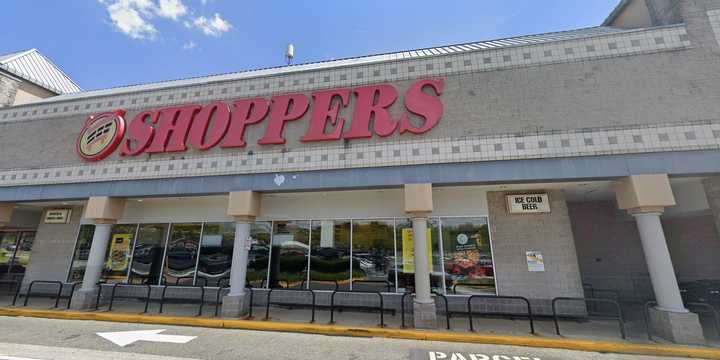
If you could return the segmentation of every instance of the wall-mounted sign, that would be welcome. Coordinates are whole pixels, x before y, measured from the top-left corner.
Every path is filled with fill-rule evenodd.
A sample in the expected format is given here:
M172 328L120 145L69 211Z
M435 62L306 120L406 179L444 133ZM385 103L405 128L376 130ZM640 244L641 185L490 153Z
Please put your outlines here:
M44 219L44 223L49 224L66 224L69 222L71 214L72 209L49 209L45 211Z
M538 251L526 251L526 257L528 269L529 272L544 272L545 270L544 261L542 253Z
M242 148L246 146L244 135L248 127L266 123L264 135L256 142L260 145L278 145L287 142L282 132L286 123L301 119L309 110L310 114L305 134L298 139L302 142L337 141L343 139L371 138L374 134L384 138L397 133L423 134L436 126L443 115L443 105L440 98L444 89L444 81L440 79L423 79L412 84L404 94L403 102L405 109L401 114L391 114L389 109L400 97L394 86L389 84L316 91L309 97L301 93L274 96L269 99L263 98L241 99L227 102L213 101L205 105L190 104L140 111L126 127L124 109L92 116L86 122L77 140L76 150L83 159L90 161L101 160L111 154L119 147L121 156L188 151L188 146L196 150L207 150L218 146L222 148ZM349 106L352 98L354 102L353 118L346 119L340 116L341 109ZM409 119L414 114L418 119Z
M514 194L506 195L507 207L509 213L514 214L548 213L551 211L549 199L547 193L535 193L531 194Z

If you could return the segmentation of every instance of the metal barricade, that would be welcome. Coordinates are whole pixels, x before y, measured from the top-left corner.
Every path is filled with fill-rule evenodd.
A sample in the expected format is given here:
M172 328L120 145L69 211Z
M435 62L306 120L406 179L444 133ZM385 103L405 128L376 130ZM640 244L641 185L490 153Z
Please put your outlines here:
M414 293L409 292L405 292L401 297L401 327L403 328L407 327L405 325L405 300L406 296L410 295L414 295Z
M450 330L450 320L451 314L449 310L449 305L448 300L446 296L435 291L431 292L438 297L443 299L444 301L445 308L446 328L448 330Z
M595 298L585 298L563 297L557 297L552 300L552 306L553 318L557 336L560 335L560 331L558 317L556 303L559 301L581 301L587 304L588 302L595 303L605 303L614 305L617 315L616 317L602 317L603 319L616 320L618 321L621 335L622 339L626 339L626 334L623 313L620 305L617 301L609 299Z
M309 292L312 296L312 314L310 323L314 323L315 319L316 300L316 296L313 290L306 289L284 288L277 288L275 289L269 289L266 300L266 315L264 320L268 320L270 319L269 315L269 311L271 303L271 295L273 291L284 291L305 292ZM276 303L276 305L306 305L308 304L286 303ZM251 301L251 308L252 306L252 299Z
M54 308L58 307L63 288L63 283L60 281L51 281L39 280L35 280L30 282L28 289L25 295L25 299L23 305L23 306L27 306L29 300L32 294L32 289L35 284L42 284L57 285L58 289L55 297L55 301Z
M354 288L355 284L380 284L384 285L386 292L392 292L394 285L390 282L386 280L351 280L351 285L354 291Z
M69 295L67 304L66 309L70 309L73 296L75 291L77 287L78 286L82 284L82 282L74 282L68 284L71 285L71 290Z
M15 306L20 289L20 282L16 280L0 280L0 284L4 284L11 285L13 286L12 290L13 296L12 306Z
M384 327L384 304L383 297L381 293L382 292L359 291L354 291L334 290L331 296L330 323L333 324L334 322L335 297L336 293L359 294L374 294L378 295L379 299L379 303L380 321L380 327Z
M201 316L203 308L205 301L205 287L201 286L172 286L164 285L161 294L160 302L159 313L163 313L164 306L166 298L166 292L169 287L175 289L200 289L199 307L197 316ZM182 298L182 300L186 300L186 298Z
M215 309L214 316L217 317L218 315L221 303L220 299L221 297L222 292L227 289L229 290L230 286L229 281L230 279L226 277L219 279L217 288L215 305Z
M534 325L534 319L530 303L528 299L524 297L516 296L505 296L483 295L472 295L468 297L467 304L467 313L469 321L469 328L471 332L474 331L473 321L472 314L472 300L475 299L505 300L519 300L523 301L526 305L527 309L526 313L529 321L530 331L531 334L535 334ZM502 313L494 313L487 313L485 314L502 315L509 315ZM517 316L523 314L512 314L512 316Z
M146 284L140 284L118 283L114 283L112 286L110 301L108 311L112 311L112 309L116 295L116 291L117 287L142 287L148 289L145 297L145 305L143 313L147 313L149 306L151 294L152 289L150 285ZM96 298L95 310L98 310L103 287L111 284L99 284L98 294ZM126 296L122 297L118 296L117 297L122 298L136 299L138 297L130 296Z
M716 333L720 336L720 315L716 309L711 305L707 303L695 302L691 302L684 304L688 307L699 307L707 310L706 313L710 314L713 318L713 324L715 328ZM703 314L700 312L694 312L698 314Z

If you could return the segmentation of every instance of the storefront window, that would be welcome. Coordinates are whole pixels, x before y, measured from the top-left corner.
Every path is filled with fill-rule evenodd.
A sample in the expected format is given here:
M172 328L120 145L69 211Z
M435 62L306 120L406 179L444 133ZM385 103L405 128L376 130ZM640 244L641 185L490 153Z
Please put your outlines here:
M463 294L495 295L495 285L493 267L493 261L490 244L487 219L482 217L479 218L442 218L441 222L445 267L446 282L448 286L448 292Z
M20 232L20 240L16 250L14 258L9 269L10 273L17 274L24 274L29 263L31 253L35 238L35 232Z
M307 268L308 264L310 221L273 221L272 247L271 252L269 284L270 288L285 287L298 287L302 285L302 280L307 278Z
M414 289L414 260L413 237L412 224L411 219L396 219L397 249L397 268L398 286L400 292L408 291ZM437 218L428 218L428 243L429 247L428 251L432 260L430 264L431 285L434 291L443 292L443 280L442 259L440 254L439 223Z
M353 290L389 291L387 285L391 283L391 291L395 291L395 257L394 234L394 220L353 220L352 229L353 259Z
M192 285L194 282L194 276L198 258L199 242L202 228L202 224L172 224L170 236L167 247L163 272L163 283L173 285Z
M336 281L339 289L349 289L350 279L350 236L351 228L350 221L342 220L321 220L312 222L312 231L310 267L310 282L308 285L311 289L334 290ZM355 261L354 266L359 268L360 264Z
M68 280L70 282L82 281L86 267L94 232L95 226L90 224L80 225L80 230L76 244Z
M0 274L6 274L11 271L12 261L17 247L18 233L14 232L7 232L5 233L0 233Z
M272 222L254 222L251 227L251 248L248 257L248 265L246 277L248 283L252 286L258 288L262 288L266 287L268 274L268 265L270 257L270 250L272 227Z
M133 253L131 269L128 281L132 283L136 283L149 284L153 285L158 284L163 260L163 253L167 236L168 224L142 224L139 228L135 247Z
M198 264L196 284L202 286L218 286L221 279L224 284L228 284L232 262L233 248L235 233L235 223L206 223L203 230L202 239L200 243L200 256Z
M105 264L103 269L102 278L109 283L121 282L125 282L127 278L130 262L130 258L138 225L134 224L121 224L112 226L110 238L108 244L107 254Z

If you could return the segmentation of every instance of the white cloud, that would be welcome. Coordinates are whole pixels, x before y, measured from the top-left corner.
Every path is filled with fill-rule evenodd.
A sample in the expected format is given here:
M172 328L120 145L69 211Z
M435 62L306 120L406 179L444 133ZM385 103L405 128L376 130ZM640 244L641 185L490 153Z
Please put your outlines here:
M179 0L159 0L159 5L156 12L158 16L168 18L177 21L181 17L187 13L187 7Z
M197 45L194 41L190 40L183 44L183 50L191 50L196 48L197 46Z
M212 18L206 18L205 16L201 16L194 19L190 22L187 21L184 23L187 28L193 27L197 28L207 35L218 37L232 28L232 25L227 21L221 18L219 14L216 12Z
M150 23L146 19L149 13L149 5L152 5L148 1L138 0L121 0L110 4L106 4L108 13L113 24L117 29L134 39L154 39L158 33L156 28Z
M182 0L152 0L99 0L107 9L111 22L118 30L134 39L147 39L152 40L157 37L158 31L151 21L156 17L179 21L182 17L188 13L188 8L183 4Z

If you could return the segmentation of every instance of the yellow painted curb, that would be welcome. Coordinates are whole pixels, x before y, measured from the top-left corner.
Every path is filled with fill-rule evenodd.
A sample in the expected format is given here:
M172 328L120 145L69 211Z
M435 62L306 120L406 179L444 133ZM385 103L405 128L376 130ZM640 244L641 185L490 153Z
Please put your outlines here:
M10 308L0 308L0 316L19 316L58 319L107 321L116 322L172 325L267 331L293 332L328 335L365 337L380 337L400 339L470 343L519 346L562 349L580 351L616 353L642 355L671 356L720 360L720 349L667 345L640 344L598 341L522 336L509 336L433 331L424 331L390 328L349 327L332 325L290 323L244 320L214 319L188 317L156 316L122 313L86 312Z

